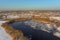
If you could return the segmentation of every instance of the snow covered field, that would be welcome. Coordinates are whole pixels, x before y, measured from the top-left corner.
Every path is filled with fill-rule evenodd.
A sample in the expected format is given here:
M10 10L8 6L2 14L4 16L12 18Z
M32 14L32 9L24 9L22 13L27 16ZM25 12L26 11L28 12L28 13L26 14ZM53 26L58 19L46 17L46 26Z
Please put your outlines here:
M11 40L13 39L9 36L11 35L9 35L5 32L4 28L1 27L2 23L7 22L5 21L0 21L0 40Z
M49 17L50 19L59 20L60 22L60 17Z

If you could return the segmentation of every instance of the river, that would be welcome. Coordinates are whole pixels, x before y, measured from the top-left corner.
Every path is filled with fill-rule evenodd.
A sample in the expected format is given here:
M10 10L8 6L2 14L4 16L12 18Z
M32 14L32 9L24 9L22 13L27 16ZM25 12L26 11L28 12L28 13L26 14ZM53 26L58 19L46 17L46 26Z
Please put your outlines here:
M11 23L8 23L8 25L13 27L14 28L18 30L20 30L25 34L23 35L29 38L31 38L31 40L60 40L60 38L57 37L47 32L40 30L32 28L30 25L27 25L23 22L15 22Z

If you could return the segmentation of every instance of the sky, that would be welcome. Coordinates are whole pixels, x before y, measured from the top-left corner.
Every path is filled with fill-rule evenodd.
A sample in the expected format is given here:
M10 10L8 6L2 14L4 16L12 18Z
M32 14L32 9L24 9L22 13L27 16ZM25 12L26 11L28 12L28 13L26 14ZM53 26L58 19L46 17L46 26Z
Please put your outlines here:
M24 9L29 10L31 9L34 10L32 9L36 10L34 9L45 10L60 10L60 0L0 0L0 10L26 10Z

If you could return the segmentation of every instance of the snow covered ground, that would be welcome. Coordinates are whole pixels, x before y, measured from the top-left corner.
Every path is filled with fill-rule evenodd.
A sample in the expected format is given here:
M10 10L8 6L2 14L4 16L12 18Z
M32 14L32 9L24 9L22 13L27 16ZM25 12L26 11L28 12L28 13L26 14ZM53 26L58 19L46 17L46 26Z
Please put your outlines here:
M50 20L56 20L60 22L60 17L49 17Z
M55 26L57 25L49 24L45 24L41 22L37 22L31 20L23 22L27 25L27 24L30 25L32 25L30 26L36 29L45 31L50 33L54 33L52 34L58 37L60 37L60 27ZM7 21L0 21L0 40L12 40L11 36L6 33L4 29L4 28L1 27L2 23L6 22Z
M11 35L9 35L5 32L4 28L1 27L2 23L7 22L5 21L0 21L0 40L11 40L13 39L9 36Z
M7 19L13 18L16 19L14 18L19 18L19 16L15 15L9 15L8 14Z

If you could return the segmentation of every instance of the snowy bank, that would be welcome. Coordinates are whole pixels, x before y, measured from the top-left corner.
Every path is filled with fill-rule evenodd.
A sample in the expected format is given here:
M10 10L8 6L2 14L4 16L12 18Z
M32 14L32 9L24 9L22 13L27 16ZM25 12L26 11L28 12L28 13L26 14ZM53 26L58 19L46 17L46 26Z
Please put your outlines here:
M11 40L13 39L9 36L11 35L9 35L5 32L4 28L1 27L2 23L7 22L5 21L0 21L0 40Z

